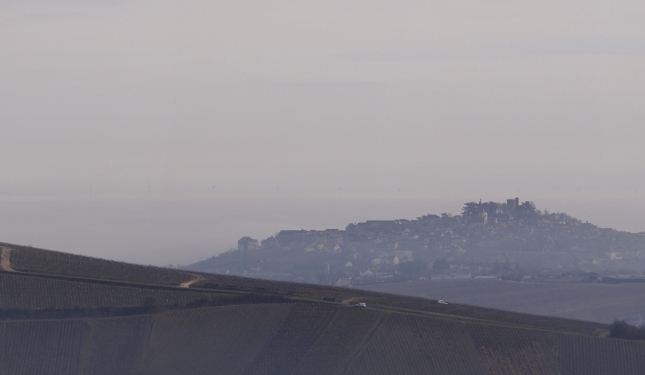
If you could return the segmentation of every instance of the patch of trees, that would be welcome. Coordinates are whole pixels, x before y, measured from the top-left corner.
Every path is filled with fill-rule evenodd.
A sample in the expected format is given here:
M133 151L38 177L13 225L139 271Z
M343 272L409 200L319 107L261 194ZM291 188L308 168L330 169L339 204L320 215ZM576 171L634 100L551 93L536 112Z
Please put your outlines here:
M611 326L610 331L609 337L626 339L631 340L645 340L645 325L641 325L640 327L635 326L628 323L623 320L615 320Z
M508 211L506 203L499 203L490 201L492 202L485 202L481 203L471 202L465 203L462 212L463 216L470 216L479 214L485 212L489 214L496 214Z
M516 216L522 218L540 217L542 214L541 210L537 210L535 203L531 201L525 201L514 209L510 210L506 203L499 203L490 201L492 202L479 202L481 203L471 202L465 203L462 212L463 217L475 216L479 214L486 213L489 215L493 215L502 213L511 212Z

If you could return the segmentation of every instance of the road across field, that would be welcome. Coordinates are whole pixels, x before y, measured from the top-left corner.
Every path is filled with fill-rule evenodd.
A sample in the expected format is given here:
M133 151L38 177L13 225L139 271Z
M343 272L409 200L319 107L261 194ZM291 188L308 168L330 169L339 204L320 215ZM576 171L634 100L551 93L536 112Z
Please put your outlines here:
M610 323L615 319L624 319L640 325L645 317L645 284L618 284L614 285L585 283L524 283L490 280L465 280L431 281L396 282L362 286L361 289L404 295L444 300L450 302L517 312L606 323Z

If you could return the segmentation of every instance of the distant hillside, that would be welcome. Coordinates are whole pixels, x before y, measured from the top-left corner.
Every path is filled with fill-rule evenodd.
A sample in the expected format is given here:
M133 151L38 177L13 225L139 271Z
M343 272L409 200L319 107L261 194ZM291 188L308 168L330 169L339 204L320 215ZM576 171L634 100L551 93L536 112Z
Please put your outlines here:
M282 230L275 236L259 241L246 237L239 240L237 249L188 266L186 270L242 275L252 277L342 286L437 277L442 278L469 278L484 276L520 280L526 276L536 279L563 278L583 278L588 281L618 280L618 275L645 280L641 275L645 270L645 234L622 232L585 223L564 213L542 212L530 201L521 202L516 198L503 203L489 202L465 203L461 215L426 215L413 220L373 220L349 225L343 230Z
M134 269L152 276L150 280L133 277L127 272L107 273L110 261L81 257L82 275L74 274L64 253L52 258L51 251L3 244L0 283L0 374L275 374L531 374L585 375L640 374L645 366L645 342L606 338L609 327L602 324L521 314L449 303L441 304L434 300L390 295L353 289L167 270L168 278L159 278L153 267L122 264L124 270ZM33 262L17 271L11 260L20 258L29 253ZM366 308L352 307L357 302L366 302ZM193 278L188 282L181 281L186 274Z

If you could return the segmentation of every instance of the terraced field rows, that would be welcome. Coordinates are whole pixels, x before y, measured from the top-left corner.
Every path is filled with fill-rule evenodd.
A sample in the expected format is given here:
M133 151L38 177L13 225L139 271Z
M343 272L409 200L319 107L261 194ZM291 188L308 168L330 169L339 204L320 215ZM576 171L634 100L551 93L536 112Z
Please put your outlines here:
M112 280L118 280L150 284L178 285L196 278L193 274L184 271L174 270L159 267L138 265L64 253L48 250L6 244L5 246L11 248L11 265L13 269L21 271L74 276Z
M81 346L86 322L79 320L62 320L60 321L43 322L41 321L0 323L0 336L2 345L0 345L0 374L4 375L27 374L74 374L78 372L79 364L78 350Z
M345 308L340 309L325 331L319 337L296 369L292 374L313 375L327 375L337 373L348 365L355 354L360 351L365 342L385 317L387 313L370 310Z
M311 304L313 305L297 305L292 309L282 325L274 336L265 346L252 363L244 370L243 374L291 374L313 345L318 337L322 334L338 312L338 308L334 306Z
M486 374L498 374L502 373L509 374L550 375L559 375L557 360L553 353L553 341L549 333L527 330L520 330L498 326L474 324L467 324L467 330L480 354Z
M645 367L645 343L617 339L609 340L600 340L579 336L571 336L557 334L555 342L561 369L563 374L574 375L599 375L610 374L633 375L643 375Z
M125 374L132 373L133 369L138 365L142 352L146 345L152 324L152 316L144 316L107 319L100 319L89 321L84 344L80 349L79 356L83 362L82 367L83 374L102 375Z
M0 273L0 309L46 309L81 308L142 306L147 297L154 297L159 305L177 304L184 304L199 299L211 299L214 294L181 291L161 290L123 287L70 281L41 278L34 278L13 273Z
M348 375L361 374L435 374L484 374L483 369L480 365L477 351L469 337L465 334L464 325L459 323L404 314L393 314L389 315L373 336L363 351L346 371Z
M9 374L92 374L172 375L179 374L342 374L355 375L364 374L537 375L641 375L645 364L645 343L507 327L367 309L355 309L337 306L305 304L258 304L195 309L132 317L62 320L0 321L0 375Z
M197 310L165 313L155 317L149 340L139 370L143 374L167 375L186 374L240 374L258 354L275 333L286 321L294 305L284 304L227 306Z

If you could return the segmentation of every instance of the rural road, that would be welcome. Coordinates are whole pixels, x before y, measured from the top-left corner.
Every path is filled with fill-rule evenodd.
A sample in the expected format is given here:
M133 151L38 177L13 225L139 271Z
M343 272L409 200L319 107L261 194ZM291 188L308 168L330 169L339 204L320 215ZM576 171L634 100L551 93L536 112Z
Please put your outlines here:
M190 285L196 282L204 279L202 276L198 275L193 275L197 277L191 280L180 284L179 286L183 288L189 288ZM3 250L3 258L4 256L4 248Z
M3 270L11 272L15 272L15 270L11 268L10 261L10 253L11 249L4 247L1 248L0 262L0 266Z

